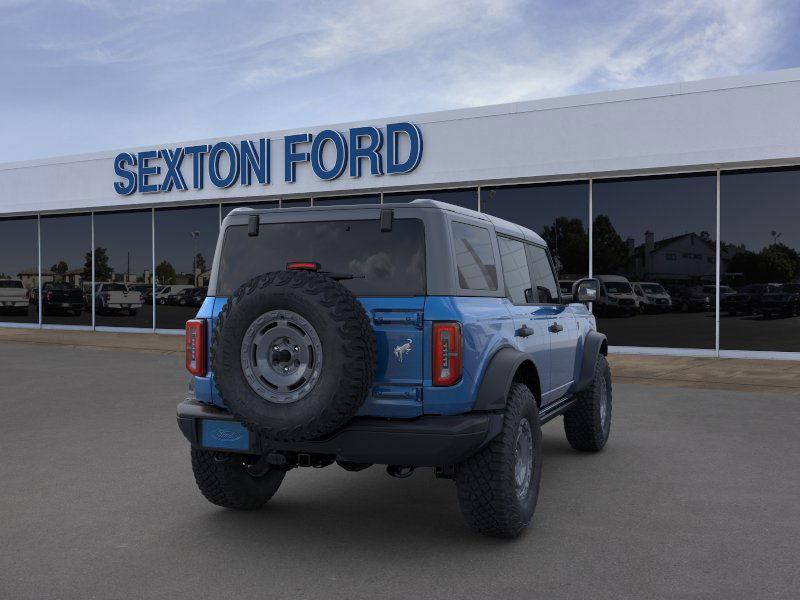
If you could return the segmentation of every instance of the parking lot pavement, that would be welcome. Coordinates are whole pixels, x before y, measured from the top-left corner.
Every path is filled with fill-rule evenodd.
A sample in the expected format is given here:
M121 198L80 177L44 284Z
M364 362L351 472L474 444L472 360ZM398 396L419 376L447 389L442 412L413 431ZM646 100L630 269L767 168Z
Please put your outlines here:
M234 513L209 505L194 488L186 445L175 424L174 410L187 385L180 354L154 354L10 343L0 342L3 391L0 401L3 458L0 462L0 598L126 599L135 598L525 598L797 598L800 551L800 404L797 397L617 384L615 388L614 421L609 447L598 455L581 455L568 448L559 419L544 427L544 471L538 509L531 528L515 542L489 539L471 534L462 524L452 483L423 470L402 481L387 477L380 466L355 474L337 468L292 470L272 502L263 511Z

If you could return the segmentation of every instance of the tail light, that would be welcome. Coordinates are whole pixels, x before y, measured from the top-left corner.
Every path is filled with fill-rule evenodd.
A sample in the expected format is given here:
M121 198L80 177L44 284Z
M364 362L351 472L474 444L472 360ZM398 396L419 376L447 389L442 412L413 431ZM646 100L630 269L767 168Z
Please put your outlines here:
M302 261L294 261L287 263L286 270L298 270L317 271L321 271L321 266L318 262Z
M204 376L206 373L206 353L205 349L206 327L206 321L202 319L187 320L185 333L186 337L186 367L189 372L196 376Z
M461 325L456 322L438 322L433 324L433 362L432 377L434 386L451 386L460 380L462 373L462 344Z
M48 302L53 300L53 293L51 292L47 292L46 297L46 299Z
M102 295L103 299L107 302L110 301L110 293L103 293Z

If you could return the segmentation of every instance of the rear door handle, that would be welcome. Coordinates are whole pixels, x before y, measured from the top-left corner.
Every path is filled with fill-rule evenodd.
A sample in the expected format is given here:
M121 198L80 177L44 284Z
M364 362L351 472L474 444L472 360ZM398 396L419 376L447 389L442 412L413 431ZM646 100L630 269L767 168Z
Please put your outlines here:
M563 331L563 326L561 325L557 322L553 322L548 328L548 331L552 333L557 333Z
M530 336L534 334L534 330L526 325L522 325L520 328L515 331L515 336L524 338Z

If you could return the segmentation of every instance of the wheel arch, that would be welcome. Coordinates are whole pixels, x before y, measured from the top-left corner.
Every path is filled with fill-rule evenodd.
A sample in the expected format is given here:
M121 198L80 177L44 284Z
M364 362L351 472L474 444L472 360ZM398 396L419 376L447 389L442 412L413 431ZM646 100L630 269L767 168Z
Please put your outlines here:
M541 387L538 369L530 357L512 347L503 347L494 354L490 360L479 387L473 409L478 411L491 410L499 410L505 407L508 394L513 382L523 383L530 389L536 400L538 406L541 402Z
M606 336L596 331L590 331L584 340L580 365L575 387L575 391L582 391L591 385L594 374L595 363L598 355L608 356L608 344Z

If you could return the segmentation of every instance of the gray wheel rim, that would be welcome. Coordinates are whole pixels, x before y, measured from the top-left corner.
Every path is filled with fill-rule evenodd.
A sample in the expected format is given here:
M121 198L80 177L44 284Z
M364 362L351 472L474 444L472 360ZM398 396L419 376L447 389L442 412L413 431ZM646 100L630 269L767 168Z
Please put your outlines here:
M599 392L600 396L599 410L600 414L600 423L601 427L605 432L608 416L608 400L607 385L605 377L601 377L600 380Z
M515 461L514 472L516 493L519 499L524 499L527 495L530 487L533 464L533 442L531 428L527 419L522 419L519 424L516 438L515 451Z
M273 310L263 314L252 322L245 333L241 347L241 362L244 375L252 389L261 397L267 401L282 404L296 402L311 392L321 375L323 360L321 341L316 331L309 321L297 313L287 310Z

